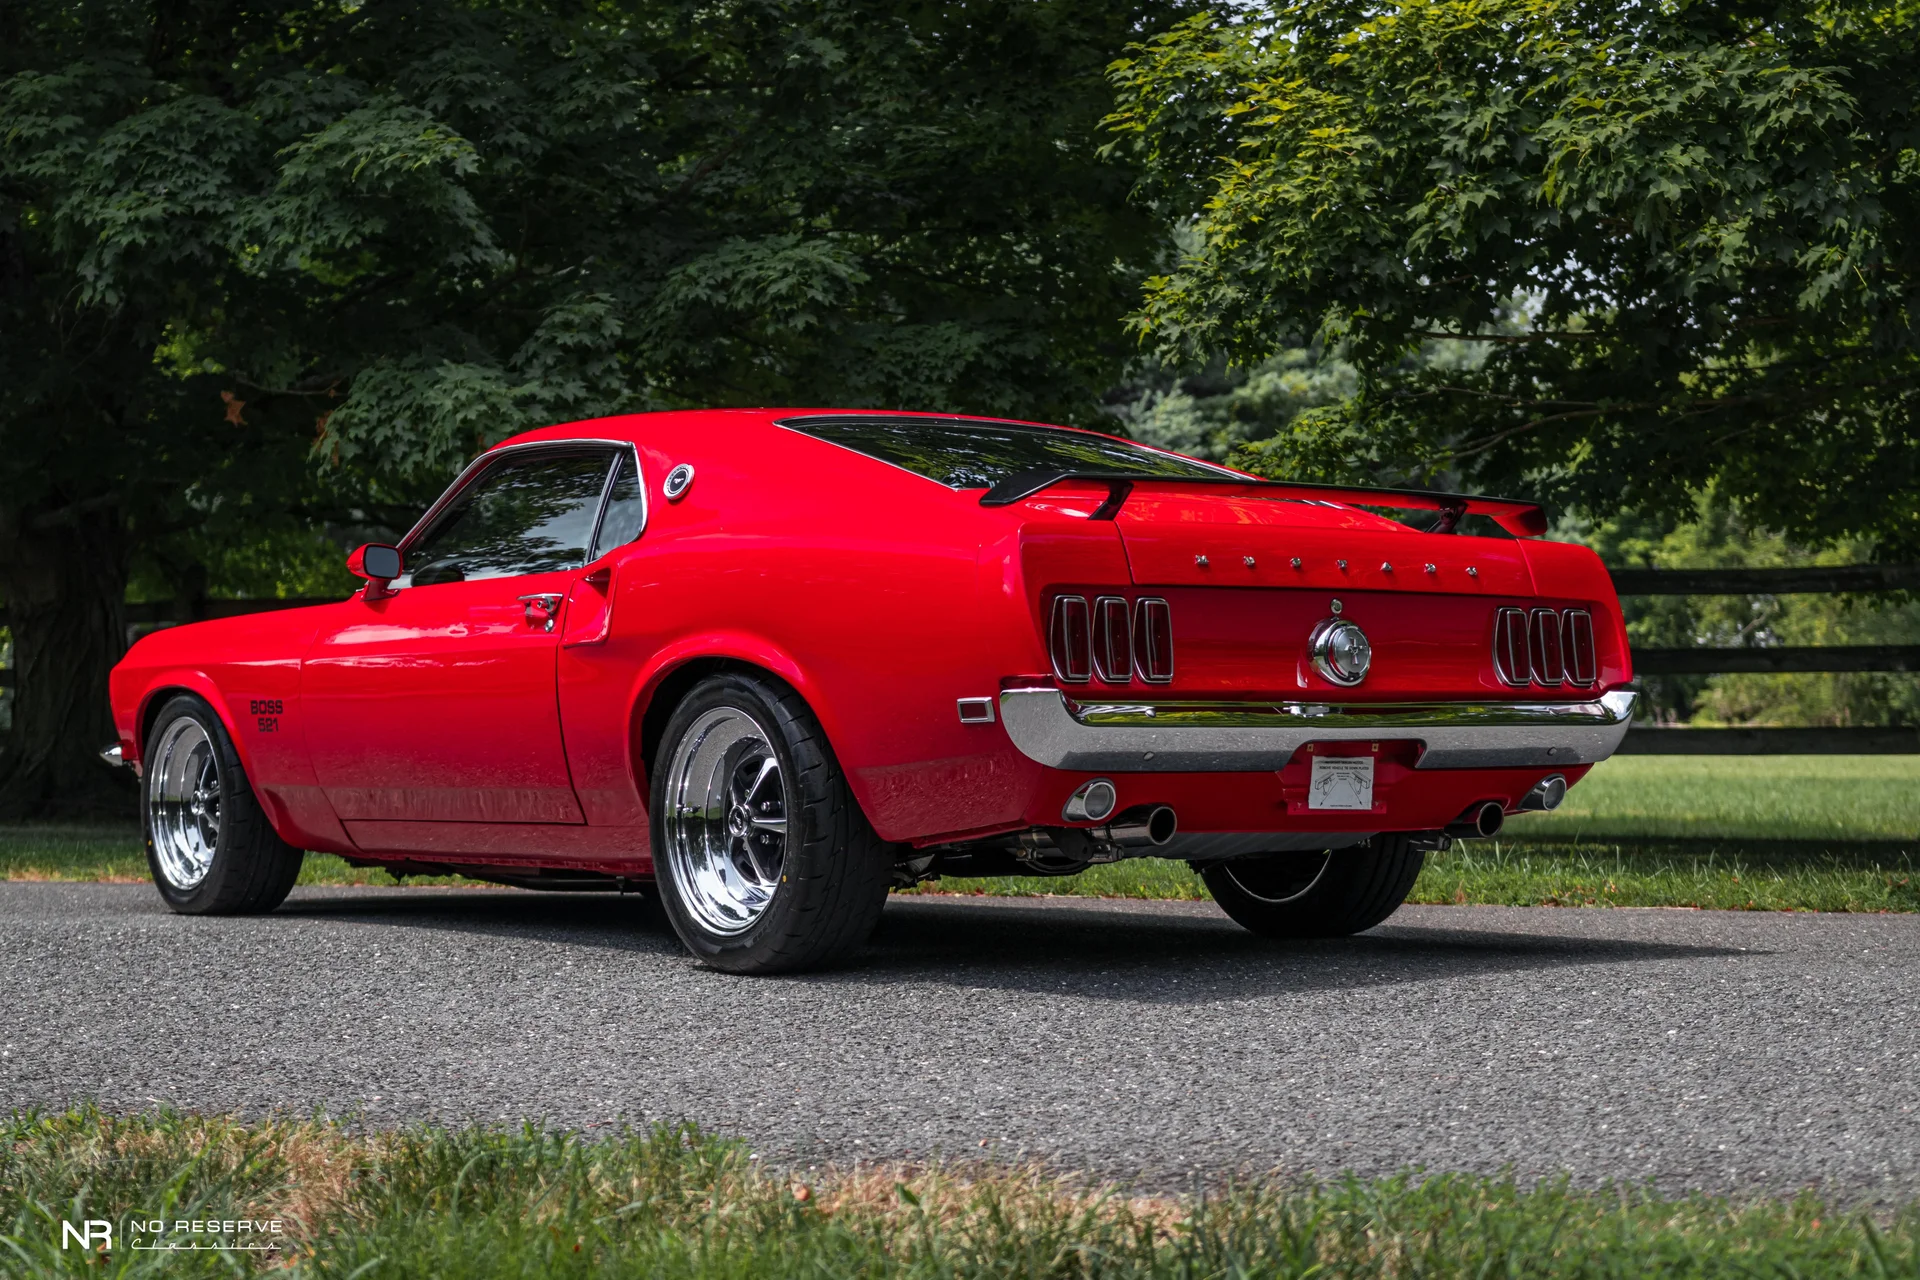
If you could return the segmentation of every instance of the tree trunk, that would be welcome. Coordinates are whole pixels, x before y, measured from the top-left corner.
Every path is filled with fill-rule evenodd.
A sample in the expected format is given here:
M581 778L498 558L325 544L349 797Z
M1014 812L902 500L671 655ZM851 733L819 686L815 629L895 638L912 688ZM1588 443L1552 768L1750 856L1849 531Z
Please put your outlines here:
M17 513L0 528L0 588L13 641L12 729L0 751L0 818L130 817L135 811L136 790L129 772L107 765L97 753L115 740L108 702L108 670L125 650L124 597L127 570L126 535L118 509L78 504L48 514Z

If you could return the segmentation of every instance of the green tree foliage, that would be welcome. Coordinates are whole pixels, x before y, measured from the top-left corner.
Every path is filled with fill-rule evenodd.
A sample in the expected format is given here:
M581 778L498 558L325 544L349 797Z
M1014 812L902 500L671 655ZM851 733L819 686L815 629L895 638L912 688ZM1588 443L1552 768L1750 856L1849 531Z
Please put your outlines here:
M1166 449L1218 461L1245 462L1239 454L1255 442L1269 442L1305 412L1344 402L1358 388L1355 368L1334 354L1291 346L1249 369L1216 358L1203 369L1180 376L1150 359L1133 382L1118 390L1116 412L1133 438Z
M1173 360L1223 353L1249 367L1302 340L1338 345L1360 374L1354 396L1299 416L1257 463L1269 472L1350 477L1406 466L1573 503L1601 515L1630 510L1682 520L1710 482L1754 522L1814 545L1867 537L1883 558L1920 554L1920 29L1913 0L1620 4L1612 0L1295 0L1271 9L1198 17L1137 48L1113 72L1122 99L1114 147L1145 165L1144 196L1189 228L1188 247L1172 270L1152 281L1136 324ZM1435 365L1407 358L1437 336L1484 346L1483 360Z
M426 0L13 0L0 11L0 581L20 661L14 731L0 769L0 814L111 788L90 752L105 739L104 672L121 643L118 607L130 570L176 558L168 580L252 561L216 549L243 538L299 539L320 523L393 526L475 448L529 425L611 412L697 404L780 403L904 406L1087 420L1129 354L1119 323L1162 240L1154 218L1125 200L1136 175L1095 153L1113 56L1183 14L1168 0L934 0L902 5L843 0L558 0L554 4Z
M1131 382L1109 394L1112 410L1136 439L1197 456L1223 461L1259 473L1288 474L1301 469L1304 457L1314 450L1330 416L1343 413L1360 389L1361 373L1345 356L1344 347L1287 346L1249 368L1217 355L1201 369L1177 377L1169 366L1149 357ZM1474 370L1486 354L1485 345L1435 338L1406 354L1395 372L1398 377L1423 372ZM1369 459L1364 478L1374 484L1433 478L1417 461L1377 455Z

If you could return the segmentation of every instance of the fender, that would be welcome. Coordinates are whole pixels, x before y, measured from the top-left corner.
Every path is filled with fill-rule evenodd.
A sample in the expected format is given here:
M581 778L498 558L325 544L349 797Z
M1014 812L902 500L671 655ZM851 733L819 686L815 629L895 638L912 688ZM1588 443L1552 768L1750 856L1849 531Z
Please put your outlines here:
M259 753L261 744L249 733L217 673L226 674L220 666L192 665L164 656L157 662L128 671L124 664L113 672L115 723L124 755L144 768L144 729L162 697L171 692L191 693L210 705L232 742L238 762L252 785L267 821L282 839L301 848L351 855L357 852L310 778L269 778ZM152 639L146 636L129 651L135 659L144 656L141 647ZM294 746L299 772L306 771L304 750Z
M1611 576L1599 556L1592 549L1575 543L1523 542L1517 543L1536 582L1536 594L1583 600L1594 610L1594 617L1599 633L1596 637L1604 665L1617 665L1620 673L1617 682L1609 682L1608 688L1623 687L1632 680L1631 647L1625 628L1623 611L1618 607Z
M863 757L858 723L850 722L842 700L828 696L817 679L783 646L758 633L730 630L690 634L658 650L646 665L631 713L627 746L629 775L644 798L649 786L644 763L644 724L660 689L673 672L695 661L720 659L737 661L757 667L780 677L802 697L819 722L829 746L842 769L853 798L869 822L887 839L901 838L897 819L890 822L883 796L876 792L876 777L886 778L897 771L888 767L900 762Z
M643 758L643 724L661 686L674 671L693 661L721 659L739 661L768 671L786 682L808 704L845 772L856 801L869 816L874 808L860 771L848 765L837 744L845 742L844 726L817 684L787 649L764 636L744 631L716 630L686 636L658 650L642 670L630 718L627 749L629 774L645 805L650 785Z
M788 651L766 637L747 632L722 630L689 635L659 649L641 670L636 686L639 692L632 711L632 722L636 729L634 777L640 777L636 732L661 684L677 669L692 661L721 659L739 661L766 669L788 683L806 702L832 743L839 735L834 716L818 688Z
M136 709L133 730L140 738L136 745L137 752L143 756L148 716L160 694L178 691L186 691L197 695L212 708L224 727L249 778L255 776L250 746L245 742L217 684L205 671L197 668L162 668L149 677Z

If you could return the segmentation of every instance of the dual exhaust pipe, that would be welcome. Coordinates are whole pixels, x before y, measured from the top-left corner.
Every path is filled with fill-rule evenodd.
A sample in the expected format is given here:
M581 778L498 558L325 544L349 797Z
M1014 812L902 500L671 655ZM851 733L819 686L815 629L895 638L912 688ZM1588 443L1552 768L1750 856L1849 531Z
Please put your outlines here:
M1109 778L1094 778L1080 785L1061 808L1062 821L1073 823L1089 822L1105 824L1087 828L1063 828L1041 829L1054 847L1064 850L1084 848L1089 841L1099 850L1094 855L1074 854L1111 860L1142 850L1163 847L1172 840L1178 829L1177 815L1169 805L1135 806L1113 818L1118 798L1117 788Z
M1146 855L1172 842L1178 828L1177 814L1169 805L1130 808L1108 824L1090 828L1064 827L1031 828L1015 837L1015 857L1037 865L1061 857L1079 864L1105 863Z
M1489 838L1497 834L1504 826L1505 810L1501 802L1489 800L1472 804L1451 824L1443 829L1446 835L1456 838ZM1516 807L1518 812L1545 812L1558 808L1567 793L1568 784L1564 775L1555 773L1541 780L1521 798Z
M1121 816L1119 820L1105 827L1095 828L1087 833L1097 840L1127 849L1141 849L1162 847L1170 843L1178 829L1177 814L1171 806L1159 805L1131 810Z
M1456 839L1489 838L1497 834L1503 827L1505 812L1501 802L1489 800L1470 806L1452 823L1443 828L1445 834Z
M1177 814L1169 805L1130 808L1110 824L1088 828L1044 828L1024 833L1019 842L1029 850L1045 849L1088 861L1111 861L1142 854L1171 843L1178 830ZM1070 821L1097 821L1110 815L1116 803L1116 791L1107 779L1095 779L1076 790L1063 809L1062 817ZM1471 805L1443 831L1453 838L1492 838L1503 828L1506 814L1502 801L1486 800ZM1565 776L1555 773L1541 780L1521 798L1516 807L1519 812L1551 811L1560 805L1569 787Z

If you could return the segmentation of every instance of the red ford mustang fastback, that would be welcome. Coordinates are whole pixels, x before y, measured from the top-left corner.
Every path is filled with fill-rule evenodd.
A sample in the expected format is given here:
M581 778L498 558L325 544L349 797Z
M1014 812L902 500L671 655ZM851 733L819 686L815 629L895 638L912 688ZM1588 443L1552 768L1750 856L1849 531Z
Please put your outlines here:
M1621 741L1632 712L1628 648L1610 578L1588 549L1526 539L1545 531L1538 507L1492 498L1278 484L1091 432L1013 422L896 413L729 410L638 415L536 430L492 448L470 465L397 547L364 546L349 561L368 585L344 602L182 626L142 638L112 674L117 756L142 771L149 858L159 892L180 912L263 912L286 897L306 849L415 874L451 872L539 888L654 886L684 944L709 963L745 972L796 969L843 957L863 945L891 887L937 876L1061 874L1136 855L1188 860L1233 919L1277 937L1351 933L1379 923L1403 901L1427 853L1453 836L1492 835L1507 813L1547 808ZM1427 509L1426 533L1361 508ZM1468 515L1489 517L1512 537L1454 533Z

